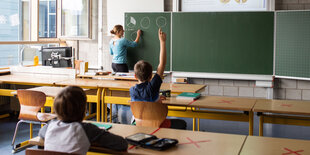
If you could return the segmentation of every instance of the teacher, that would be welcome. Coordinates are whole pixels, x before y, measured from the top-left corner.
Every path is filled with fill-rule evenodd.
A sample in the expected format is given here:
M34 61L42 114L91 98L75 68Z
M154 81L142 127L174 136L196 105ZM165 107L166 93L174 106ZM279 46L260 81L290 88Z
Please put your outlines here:
M112 64L113 73L114 72L129 72L127 62L127 48L130 47L136 47L138 44L141 34L141 30L139 29L137 32L137 36L135 40L136 41L130 41L126 39L123 37L124 33L124 30L122 25L115 25L113 29L110 32L115 35L114 36L111 40L109 44L110 46L110 54L113 55Z

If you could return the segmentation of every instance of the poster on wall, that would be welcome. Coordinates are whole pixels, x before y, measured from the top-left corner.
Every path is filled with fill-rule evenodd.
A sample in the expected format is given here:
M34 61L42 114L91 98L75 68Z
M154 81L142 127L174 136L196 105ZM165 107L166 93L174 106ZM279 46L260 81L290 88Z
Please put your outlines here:
M181 7L182 12L199 12L218 11L268 11L270 7L269 5L271 0L182 0Z

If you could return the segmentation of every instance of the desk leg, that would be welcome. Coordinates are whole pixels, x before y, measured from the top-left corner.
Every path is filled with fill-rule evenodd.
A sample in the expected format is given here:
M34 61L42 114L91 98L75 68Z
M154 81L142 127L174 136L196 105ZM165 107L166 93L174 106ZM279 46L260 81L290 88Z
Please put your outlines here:
M260 115L259 124L259 136L263 136L263 130L264 116L262 115Z
M201 119L197 118L197 131L200 131L200 120Z
M34 138L33 137L33 125L34 124L30 123L30 139Z
M196 131L196 118L193 118L193 131ZM196 110L196 108L193 109Z
M45 108L44 105L41 109L41 113L44 113L45 112ZM41 124L41 128L45 125ZM52 108L51 109L52 111Z
M100 107L102 107L101 112L101 118L102 116L101 120L102 122L106 122L107 117L106 119L106 117L107 113L106 115L107 111L106 113L107 110L104 98L105 98L106 94L106 90L107 91L104 87L102 90L101 100L102 104L101 102L102 106Z
M98 88L97 92L97 96L96 109L96 121L99 122L100 120L100 107L101 101L100 103L101 99L101 94L102 88Z
M112 104L110 104L110 123L112 123L112 113L113 109L112 108ZM112 96L112 91L110 89L110 96Z
M196 118L193 118L193 131L196 131Z
M111 102L110 104L110 123L112 123L112 116L113 118L112 114L113 108L112 109L113 104Z
M201 119L197 118L197 131L200 131L200 120ZM197 110L200 110L200 108L197 108Z
M251 135L252 137L253 133L253 112L251 111L249 111L249 135Z

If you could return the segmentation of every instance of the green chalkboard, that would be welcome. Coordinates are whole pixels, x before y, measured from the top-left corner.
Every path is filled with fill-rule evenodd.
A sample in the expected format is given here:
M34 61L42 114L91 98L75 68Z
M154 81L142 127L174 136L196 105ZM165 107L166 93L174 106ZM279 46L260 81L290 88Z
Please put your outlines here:
M172 71L195 72L225 73L248 74L273 75L273 52L274 18L274 12L207 12L201 13L172 13Z
M156 70L159 62L160 43L158 37L158 29L161 28L167 35L166 47L167 49L167 62L165 70L168 71L170 70L170 43L171 37L170 39L171 21L171 13L125 13L125 38L129 40L135 40L136 36L136 31L140 28L143 32L141 38L139 42L138 47L128 49L128 65L130 69L133 69L135 63L140 60L144 60L152 64L154 70Z
M284 76L310 78L310 11L291 11L287 12L276 12L276 46L275 67L275 75Z

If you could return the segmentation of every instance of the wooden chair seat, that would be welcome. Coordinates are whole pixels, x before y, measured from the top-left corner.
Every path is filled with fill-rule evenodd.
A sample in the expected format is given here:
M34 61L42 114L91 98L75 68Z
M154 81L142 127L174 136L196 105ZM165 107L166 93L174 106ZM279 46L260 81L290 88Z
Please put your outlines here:
M155 102L151 102L135 101L136 102L131 102L131 109L133 114L135 118L136 124L138 126L158 127L160 127L161 123L166 119L168 112L168 110L167 105L160 103Z
M56 114L46 113L37 113L37 117L40 122L46 122L53 119L57 117L57 115Z

